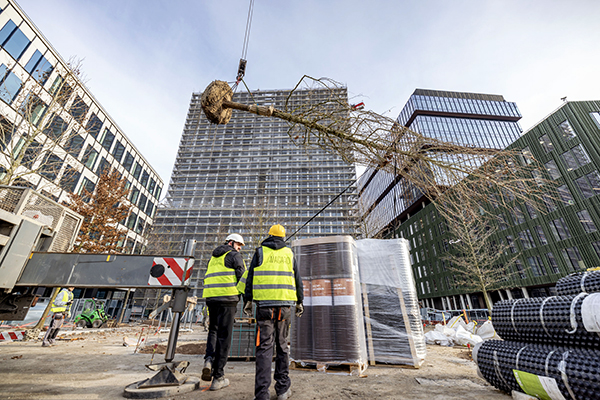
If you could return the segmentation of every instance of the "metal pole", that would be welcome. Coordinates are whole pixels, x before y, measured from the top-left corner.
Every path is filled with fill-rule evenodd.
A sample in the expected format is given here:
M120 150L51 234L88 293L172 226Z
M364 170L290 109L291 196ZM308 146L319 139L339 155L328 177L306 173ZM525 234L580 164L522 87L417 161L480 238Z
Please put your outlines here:
M180 324L181 313L185 310L187 299L188 288L183 289L176 289L173 291L172 306L173 314L171 327L165 357L165 362L172 362L174 358L175 354ZM184 243L184 256L188 256L193 257L195 252L196 240L194 239L187 239Z

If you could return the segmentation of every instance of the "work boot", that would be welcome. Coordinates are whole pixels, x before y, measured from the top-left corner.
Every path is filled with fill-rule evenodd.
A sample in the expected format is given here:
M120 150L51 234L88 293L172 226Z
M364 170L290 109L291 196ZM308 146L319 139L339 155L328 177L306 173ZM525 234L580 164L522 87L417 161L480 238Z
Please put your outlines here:
M45 342L43 342L42 345L42 347L51 347L51 345L49 343Z
M210 390L213 391L219 390L228 386L229 386L229 381L227 378L221 377L220 378L214 379L210 387Z
M291 388L288 388L288 390L282 394L281 394L277 396L277 400L286 400L292 396L292 393Z
M205 360L204 365L202 370L202 374L201 379L205 381L211 381L212 361L212 357L211 359L210 357Z

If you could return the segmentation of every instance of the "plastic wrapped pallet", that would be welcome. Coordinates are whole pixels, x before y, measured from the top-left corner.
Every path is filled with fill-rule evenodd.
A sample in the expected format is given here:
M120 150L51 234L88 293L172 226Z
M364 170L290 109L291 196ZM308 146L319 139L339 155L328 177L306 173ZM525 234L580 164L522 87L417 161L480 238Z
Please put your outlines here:
M293 317L291 340L291 357L293 361L303 363L314 363L325 368L331 365L348 364L357 367L360 374L367 366L367 356L357 260L355 242L350 236L334 236L329 237L295 240L292 245L304 287L304 315L300 318Z
M401 239L380 240L374 239L365 239L357 241L360 276L367 329L368 353L370 362L411 365L417 368L423 363L426 355L426 346L410 259L408 241Z

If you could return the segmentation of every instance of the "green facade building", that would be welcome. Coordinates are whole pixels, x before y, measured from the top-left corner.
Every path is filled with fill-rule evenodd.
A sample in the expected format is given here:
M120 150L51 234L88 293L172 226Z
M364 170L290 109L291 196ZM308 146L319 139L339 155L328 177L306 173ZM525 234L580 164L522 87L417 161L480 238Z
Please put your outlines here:
M600 266L600 139L600 101L583 101L579 102L567 102L515 141L509 148L519 150L523 155L523 162L528 162L533 158L546 167L546 179L556 182L557 191L546 204L547 212L538 212L524 204L515 204L514 209L501 219L496 240L507 242L509 252L519 257L513 267L515 273L501 288L490 293L493 302L509 298L540 297L554 294L554 286L557 280L572 272ZM409 239L411 246L411 254L417 290L423 306L441 309L485 308L482 293L468 293L454 282L453 274L446 267L442 256L451 249L453 239L448 232L446 223L437 213L433 204L429 204L403 221L393 235Z

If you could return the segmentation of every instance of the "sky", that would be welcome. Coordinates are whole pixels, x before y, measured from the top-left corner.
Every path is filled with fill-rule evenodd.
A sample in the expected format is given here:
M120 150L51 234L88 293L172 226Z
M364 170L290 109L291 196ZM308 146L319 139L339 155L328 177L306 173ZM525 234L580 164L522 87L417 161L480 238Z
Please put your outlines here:
M248 63L244 80L250 89L292 89L304 75L330 78L347 86L351 103L363 101L368 109L395 119L415 88L504 95L507 101L516 102L522 114L521 127L527 131L561 105L563 96L570 100L600 100L600 0L388 0L309 0L295 1L255 0L247 52ZM86 86L168 186L192 93L202 91L214 79L234 81L242 53L250 0L189 1L127 0L16 0L63 59L82 59Z

